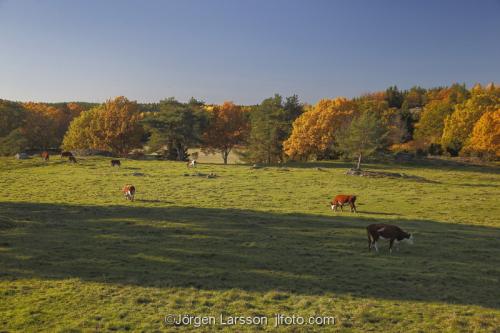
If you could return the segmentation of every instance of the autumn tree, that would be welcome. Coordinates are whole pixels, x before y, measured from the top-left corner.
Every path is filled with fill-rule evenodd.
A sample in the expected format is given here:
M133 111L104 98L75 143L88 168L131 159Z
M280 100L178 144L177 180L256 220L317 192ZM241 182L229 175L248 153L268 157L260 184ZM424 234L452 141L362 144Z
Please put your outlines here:
M353 119L349 125L340 130L334 145L347 156L357 158L357 165L356 169L360 169L362 158L370 156L379 149L385 146L385 139L387 134L387 130L381 120L374 112L365 111Z
M452 105L457 104L463 103L470 97L471 93L467 89L464 84L453 83L450 87L443 87L433 88L428 90L425 98L429 102L435 100L439 100L447 103Z
M22 129L23 134L27 140L28 144L31 148L40 149L57 148L60 144L60 140L59 136L60 132L60 124L63 120L64 116L60 110L48 105L44 103L39 103L29 102L24 104L24 108L27 110L25 123Z
M142 121L151 135L148 142L148 146L153 149L161 149L165 148L168 158L179 160L186 160L188 156L187 152L188 148L201 145L202 139L202 135L206 127L208 117L206 112L203 108L203 103L194 99L187 103L181 103L173 98L160 101L158 112L152 112Z
M248 131L248 119L246 114L239 105L238 106L231 102L224 102L222 105L213 107L209 112L209 124L203 136L203 146L202 151L209 153L220 152L223 158L224 164L227 164L229 154L235 146L243 143Z
M60 103L50 104L42 103L28 102L23 104L25 111L24 125L20 129L20 131L27 141L28 146L33 149L42 149L55 148L59 147L72 119L79 115L83 109L79 104L73 103Z
M356 103L343 98L325 99L321 100L313 107L308 108L294 121L291 136L284 142L284 150L287 156L293 159L321 158L327 156L337 136L337 131L349 121L353 115L357 107Z
M130 101L124 97L118 97L87 111L83 112L72 122L68 131L66 134L62 145L64 149L95 149L109 151L121 155L128 153L132 149L141 146L141 141L143 134L143 129L141 123L141 116L136 102Z
M102 145L99 139L98 127L95 123L99 121L99 107L95 107L87 111L82 112L79 116L72 121L66 134L63 140L62 146L64 150L104 149L104 145Z
M451 153L456 154L461 150L472 133L474 126L484 113L496 110L500 107L500 95L497 95L497 90L486 91L480 86L476 86L471 90L472 94L471 98L460 104L456 105L454 112L445 118L443 133L441 141L442 145L448 149Z
M500 108L496 110L484 113L474 126L471 137L466 147L464 148L466 152L477 154L487 159L496 158L500 158Z
M411 109L412 108L422 107L426 104L427 100L426 94L427 90L423 88L418 86L415 86L408 90L404 96L404 100L402 106L406 103L406 106Z

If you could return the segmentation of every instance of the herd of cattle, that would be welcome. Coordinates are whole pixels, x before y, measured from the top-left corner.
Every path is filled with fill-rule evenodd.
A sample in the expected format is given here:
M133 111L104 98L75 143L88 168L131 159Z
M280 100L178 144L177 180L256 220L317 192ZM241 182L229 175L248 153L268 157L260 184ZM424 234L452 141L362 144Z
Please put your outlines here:
M378 253L378 248L377 244L380 239L389 241L389 250L392 254L393 245L396 245L396 249L399 249L398 243L405 241L413 245L413 235L404 231L398 226L387 224L371 224L367 227L368 245L368 249L370 252L373 248ZM349 205L351 212L357 212L355 204L356 200L356 195L345 195L341 194L334 197L330 204L332 210L337 211L338 206L342 212L344 207L342 206ZM134 201L136 189L134 185L128 184L123 187L122 191L126 199L129 200ZM76 163L78 162L72 153L68 151L64 151L60 154L61 158L67 157L69 162ZM121 160L114 159L110 161L112 167L121 166ZM41 152L41 157L46 161L48 161L50 156L48 151ZM187 168L195 167L197 163L196 160L191 160L187 162Z

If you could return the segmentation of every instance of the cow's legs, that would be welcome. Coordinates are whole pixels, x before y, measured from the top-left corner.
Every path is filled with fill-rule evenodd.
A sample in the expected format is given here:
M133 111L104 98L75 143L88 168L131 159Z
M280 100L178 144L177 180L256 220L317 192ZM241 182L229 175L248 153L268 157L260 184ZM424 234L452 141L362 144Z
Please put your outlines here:
M394 239L391 239L389 244L389 248L391 255L392 253L392 249L394 241Z
M342 213L343 211L343 204L340 204L340 207Z
M351 208L351 212L356 212L356 207L354 202L353 202L350 204Z
M378 253L378 250L377 241L374 241L373 245L377 253Z

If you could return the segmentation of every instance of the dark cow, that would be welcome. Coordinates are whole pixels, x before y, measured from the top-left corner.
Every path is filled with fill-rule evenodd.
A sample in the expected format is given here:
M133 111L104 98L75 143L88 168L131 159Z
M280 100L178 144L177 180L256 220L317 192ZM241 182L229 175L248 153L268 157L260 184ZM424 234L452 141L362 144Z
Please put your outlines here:
M70 157L74 155L69 151L63 151L61 154L61 158L68 157Z
M41 154L42 159L44 159L44 161L48 161L50 156L48 151L43 151Z
M389 249L392 254L392 248L394 243L396 243L396 248L399 249L397 245L399 242L406 241L413 245L414 239L411 233L407 233L397 226L388 224L372 224L367 227L368 243L368 248L369 252L374 247L377 253L378 251L377 243L379 239L384 239L389 240Z
M77 163L77 161L75 157L73 156L69 156L68 159L68 161L73 163Z
M356 205L355 207L356 196L352 195L336 195L331 202L331 209L335 211L337 211L337 207L340 206L341 211L343 211L343 206L347 204L349 204L351 211L352 212L356 212Z
M111 160L111 165L112 167L116 166L120 167L121 165L121 164L120 160Z
M128 184L127 186L126 184L122 190L122 191L125 196L125 198L129 200L134 201L135 192L136 192L135 186Z

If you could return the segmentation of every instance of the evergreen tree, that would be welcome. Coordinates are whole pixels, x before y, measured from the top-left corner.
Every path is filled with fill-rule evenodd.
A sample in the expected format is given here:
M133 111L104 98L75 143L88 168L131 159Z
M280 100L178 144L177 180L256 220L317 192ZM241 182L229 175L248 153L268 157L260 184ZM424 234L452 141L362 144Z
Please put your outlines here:
M393 108L392 107L400 109L404 100L404 96L402 92L398 90L397 86L390 86L386 91L386 100L388 103L389 107Z
M362 158L369 156L385 145L385 138L387 135L387 130L376 114L366 111L361 113L358 117L354 118L351 122L340 134L337 139L336 146L341 151L347 156L352 157L357 157L357 169L360 169Z
M201 144L202 134L207 122L207 115L202 106L202 102L191 99L189 103L185 104L179 102L172 98L160 101L159 108L159 112L155 112L147 116L144 121L146 128L150 131L151 135L148 144L151 148L155 149L166 148L167 158L179 160L185 160L188 158L187 149Z
M284 137L288 131L287 126L292 126L286 120L286 113L282 103L282 97L277 94L273 97L265 100L251 112L250 120L251 122L251 129L248 149L246 153L243 157L252 162L257 162L270 164L283 161L283 143Z

